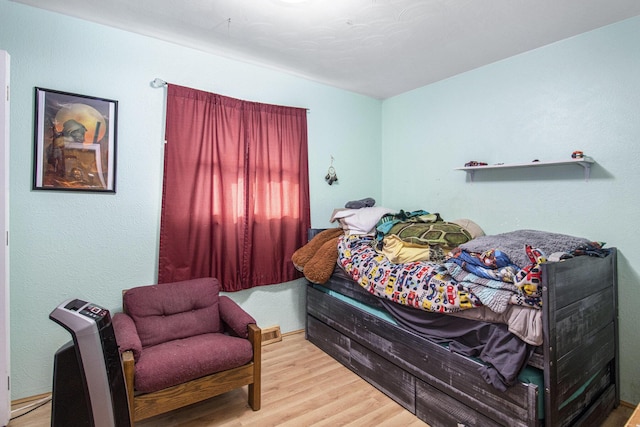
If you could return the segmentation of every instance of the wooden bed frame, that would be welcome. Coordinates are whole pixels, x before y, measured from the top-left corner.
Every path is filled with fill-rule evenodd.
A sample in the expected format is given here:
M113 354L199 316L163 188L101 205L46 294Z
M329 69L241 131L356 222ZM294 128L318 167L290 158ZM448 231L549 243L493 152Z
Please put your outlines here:
M615 247L609 256L601 258L583 256L560 262L543 264L543 325L544 343L528 363L544 372L544 389L532 384L518 383L502 393L484 381L479 372L479 362L448 350L444 347L317 288L310 283L307 287L306 309L307 313L306 338L427 423L435 427L448 425L481 426L561 426L572 425L599 426L619 403L619 378L616 252ZM349 279L333 276L324 287L368 305L382 307L378 300ZM544 411L538 408L538 394L544 395Z

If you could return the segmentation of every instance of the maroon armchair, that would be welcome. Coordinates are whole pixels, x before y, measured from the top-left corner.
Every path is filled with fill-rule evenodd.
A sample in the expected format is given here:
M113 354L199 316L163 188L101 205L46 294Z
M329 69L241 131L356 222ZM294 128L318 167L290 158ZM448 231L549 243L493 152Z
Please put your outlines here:
M117 342L122 357L132 422L138 421L221 394L236 388L248 385L248 402L254 411L260 409L261 330L257 326L255 320L228 297L219 295L219 284L216 278L204 278L172 283L137 287L123 292L123 313L116 313L112 320Z

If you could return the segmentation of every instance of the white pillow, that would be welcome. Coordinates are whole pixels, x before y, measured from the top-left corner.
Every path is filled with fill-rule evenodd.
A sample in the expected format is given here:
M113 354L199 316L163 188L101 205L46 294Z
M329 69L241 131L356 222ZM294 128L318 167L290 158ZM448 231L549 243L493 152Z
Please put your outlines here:
M358 209L335 209L331 217L330 222L334 222L338 220L344 230L348 232L348 234L370 234L375 233L375 227L379 220L386 214L394 212L392 209L381 207L365 207Z

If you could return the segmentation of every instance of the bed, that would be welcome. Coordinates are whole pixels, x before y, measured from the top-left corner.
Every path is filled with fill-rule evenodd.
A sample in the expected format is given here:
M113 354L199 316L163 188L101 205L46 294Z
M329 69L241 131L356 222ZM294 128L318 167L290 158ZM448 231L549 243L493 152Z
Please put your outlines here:
M484 371L487 364L477 357L452 351L450 341L433 339L405 325L388 310L389 302L367 290L338 265L329 279L323 284L307 282L306 311L306 338L431 426L533 426L600 425L619 402L616 248L608 248L606 256L577 256L557 262L547 262L539 265L542 344L533 346L515 380L503 390L487 381ZM313 228L309 233L310 239L323 230Z

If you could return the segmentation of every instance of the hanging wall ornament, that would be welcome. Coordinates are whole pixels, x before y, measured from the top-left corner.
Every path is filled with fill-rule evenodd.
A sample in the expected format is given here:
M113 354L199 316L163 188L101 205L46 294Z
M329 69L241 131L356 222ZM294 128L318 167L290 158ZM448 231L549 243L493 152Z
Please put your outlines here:
M329 185L331 185L338 180L335 169L333 166L333 163L334 159L332 155L331 157L331 164L325 177L325 179Z

